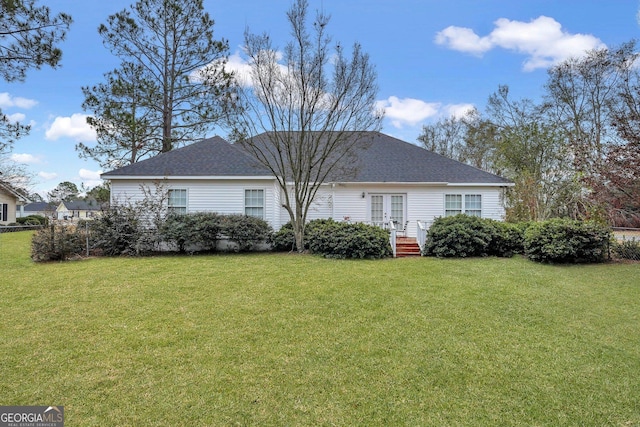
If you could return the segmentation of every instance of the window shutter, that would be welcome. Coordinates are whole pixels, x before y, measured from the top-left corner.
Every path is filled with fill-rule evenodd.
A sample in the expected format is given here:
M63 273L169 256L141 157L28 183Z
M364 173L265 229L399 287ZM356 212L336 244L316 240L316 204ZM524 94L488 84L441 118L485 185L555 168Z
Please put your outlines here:
M8 215L8 204L4 203L3 205L2 203L2 213L0 219L0 220L5 221L7 221Z

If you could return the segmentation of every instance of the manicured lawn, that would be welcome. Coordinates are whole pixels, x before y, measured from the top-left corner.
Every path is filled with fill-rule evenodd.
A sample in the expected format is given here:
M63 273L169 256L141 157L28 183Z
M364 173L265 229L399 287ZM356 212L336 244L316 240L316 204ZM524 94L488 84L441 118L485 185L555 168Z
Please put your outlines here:
M640 263L579 266L536 265L522 258L453 260L407 259L376 261L338 261L309 256L270 254L101 259L36 265L29 260L30 233L0 234L0 405L63 405L68 426L332 425L405 426L508 425L640 426Z

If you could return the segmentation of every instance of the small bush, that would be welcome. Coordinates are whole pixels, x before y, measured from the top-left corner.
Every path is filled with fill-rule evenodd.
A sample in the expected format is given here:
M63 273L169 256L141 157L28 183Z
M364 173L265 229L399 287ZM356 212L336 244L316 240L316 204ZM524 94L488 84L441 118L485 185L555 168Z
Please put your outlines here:
M49 220L45 217L40 215L29 215L29 216L18 218L16 220L18 224L23 225L47 225Z
M286 251L292 251L296 250L295 236L291 222L287 222L277 231L273 233L270 239L271 246L273 251L281 252Z
M160 236L164 241L175 245L179 252L184 253L188 248L191 252L205 250L215 250L219 237L221 226L221 217L215 213L203 213L183 214L170 214L162 225L160 231Z
M613 251L616 258L623 259L636 260L640 260L640 241L634 239L632 240L625 240L622 242L616 242L613 246Z
M564 219L554 219L543 222L533 224L525 231L525 254L531 261L554 263L586 263L601 262L606 259L612 235L610 228L592 221L579 221Z
M129 207L119 206L113 206L89 223L92 239L92 249L105 256L138 255L152 251L153 243L141 225L135 210Z
M436 219L429 229L424 249L424 254L429 256L446 257L463 257L486 256L491 254L490 246L498 234L498 230L493 222L478 217L461 214L449 217L441 217Z
M514 254L520 254L524 253L524 234L530 223L509 223L490 220L485 220L492 222L495 228L496 233L494 236L489 248L489 254L502 257L510 257Z
M81 230L71 226L61 225L53 225L43 228L37 231L32 238L31 253L32 260L36 262L57 261L62 261L82 254L86 251L84 234Z
M236 214L226 215L221 217L220 226L220 231L221 235L225 236L237 245L237 250L242 252L251 250L256 245L263 242L268 242L272 234L271 226L265 221L261 219L249 216Z
M275 251L293 251L297 250L294 231L291 222L287 222L277 232L273 233L271 239L272 249ZM305 250L309 249L309 240L317 233L322 233L325 227L330 227L336 222L331 219L315 219L307 223L305 227Z
M392 252L390 245L388 232L378 227L360 223L353 224L326 220L318 220L310 222L306 232L309 249L314 253L330 258L337 258L378 259L390 256Z

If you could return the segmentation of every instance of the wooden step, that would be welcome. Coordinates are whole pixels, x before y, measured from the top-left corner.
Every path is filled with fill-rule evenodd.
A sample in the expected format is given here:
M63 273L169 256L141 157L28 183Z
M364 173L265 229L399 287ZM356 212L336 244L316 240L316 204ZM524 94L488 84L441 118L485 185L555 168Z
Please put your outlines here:
M396 241L396 257L416 257L421 256L420 248L415 238L398 237Z

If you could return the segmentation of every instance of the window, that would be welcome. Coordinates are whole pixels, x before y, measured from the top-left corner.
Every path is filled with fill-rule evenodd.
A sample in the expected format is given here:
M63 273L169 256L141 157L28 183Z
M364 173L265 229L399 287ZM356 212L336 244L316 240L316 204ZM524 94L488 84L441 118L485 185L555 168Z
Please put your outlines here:
M447 194L445 197L445 216L452 216L463 213L467 215L481 217L482 211L481 195L477 194L469 194L465 195L457 194Z
M4 203L0 203L0 221L8 221L8 204Z
M449 194L445 196L445 216L452 216L463 213L462 202L462 195L453 195Z
M244 207L245 205L245 215L259 218L264 219L264 189L246 189L245 192Z
M467 215L481 217L481 195L465 195L465 212Z
M171 189L168 193L168 206L169 212L183 214L187 213L187 189Z

